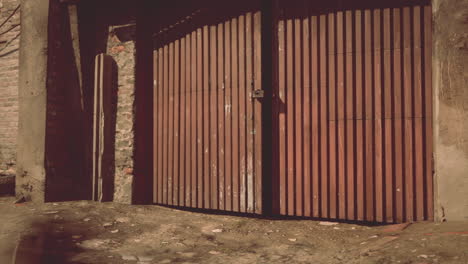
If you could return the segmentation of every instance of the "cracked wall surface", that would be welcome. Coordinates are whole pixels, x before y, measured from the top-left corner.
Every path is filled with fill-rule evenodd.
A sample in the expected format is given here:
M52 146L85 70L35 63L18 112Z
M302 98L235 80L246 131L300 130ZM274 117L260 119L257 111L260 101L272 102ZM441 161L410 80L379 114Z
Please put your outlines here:
M436 217L439 221L448 220L468 220L468 85L468 0L433 0L433 42L434 46L433 59L434 115L434 129L435 187Z

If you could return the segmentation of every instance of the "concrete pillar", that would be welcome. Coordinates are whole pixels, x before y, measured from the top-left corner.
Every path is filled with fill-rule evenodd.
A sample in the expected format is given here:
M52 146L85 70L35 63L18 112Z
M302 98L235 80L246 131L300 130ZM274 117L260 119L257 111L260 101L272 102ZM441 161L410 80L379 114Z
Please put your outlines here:
M17 157L17 167L16 190L17 195L40 202L44 201L45 197L45 182L46 178L45 167L46 106L47 68L49 0L21 0L21 18L22 32L20 40L19 73L19 113Z
M449 220L447 221L468 220L468 89L467 85L468 81L468 0L433 0L433 44L434 48L433 55L434 120L435 198L435 218L439 221Z

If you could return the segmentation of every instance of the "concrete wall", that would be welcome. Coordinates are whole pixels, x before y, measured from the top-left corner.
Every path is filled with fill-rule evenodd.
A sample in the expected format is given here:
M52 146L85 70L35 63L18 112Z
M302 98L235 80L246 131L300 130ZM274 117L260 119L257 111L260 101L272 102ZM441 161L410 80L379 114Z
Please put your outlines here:
M11 183L7 186L14 186L14 177L16 173L16 150L18 119L18 76L20 29L20 11L18 10L0 29L0 178L0 182L4 182L8 179ZM19 4L19 0L0 0L0 24L12 14Z
M433 34L434 49L433 54L434 118L434 129L435 185L435 203L436 219L440 221L447 220L468 220L468 0L433 0L433 19L434 23Z

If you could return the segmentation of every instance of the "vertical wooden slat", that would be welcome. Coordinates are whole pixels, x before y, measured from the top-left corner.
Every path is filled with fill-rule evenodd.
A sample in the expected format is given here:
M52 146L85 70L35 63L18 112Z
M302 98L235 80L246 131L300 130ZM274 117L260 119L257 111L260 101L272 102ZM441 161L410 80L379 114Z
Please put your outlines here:
M394 154L395 165L394 169L395 177L395 184L394 188L395 198L395 219L398 223L404 221L404 196L403 177L404 173L403 168L404 159L403 150L403 122L404 122L402 110L403 109L402 76L401 72L402 70L402 58L403 54L402 50L401 9L395 8L393 11L393 22L392 26L393 30L393 61L394 69L393 67L394 110L394 124L395 146Z
M320 207L320 217L324 218L329 217L329 193L328 189L329 181L328 156L329 144L328 142L329 138L328 107L328 99L329 93L327 75L328 62L327 59L327 16L325 15L320 15L319 26L318 25L320 38L319 46L320 58L320 79L319 83L320 87L320 128L320 146L321 150L320 161L320 184L321 188L320 193L321 200Z
M179 62L180 58L180 41L176 39L174 46L174 93L174 147L173 178L173 205L179 206L179 175L180 169L179 162L179 140L180 132L179 128L180 122L180 89L180 66Z
M196 186L197 194L197 208L203 208L203 143L203 118L204 120L202 104L203 88L203 67L202 54L203 50L202 41L202 28L198 28L196 32L197 39L196 40L196 88L194 96L196 96L196 113L197 117L196 148L196 159L197 169L196 167L197 178L196 176L197 182Z
M186 143L186 97L187 99L186 92L186 47L185 36L181 40L180 48L181 52L180 63L180 93L181 95L180 108L180 159L179 163L180 169L179 192L179 206L185 206L185 188L186 184L185 180L186 174L186 166L185 168L186 160L186 152L187 148Z
M384 81L383 94L384 99L383 114L384 119L383 124L384 128L383 133L384 145L383 143L384 150L383 154L384 166L383 170L384 176L384 221L389 222L393 222L393 178L394 180L393 165L394 161L392 155L394 146L393 139L392 128L394 121L392 113L393 97L392 98L391 76L392 71L391 56L391 29L390 8L383 9L383 22L382 26L383 32L383 70L384 68L383 77Z
M164 58L164 52L162 46L158 51L159 56L158 57L158 104L157 102L158 108L158 128L162 128L158 130L158 149L157 147L158 155L158 161L156 170L158 174L157 182L158 184L157 192L158 196L158 203L163 203L163 182L162 178L163 172L163 158L164 154L163 149L164 142L163 133L163 111L164 113L163 104L164 97L163 90L164 92L163 74L164 66L163 62Z
M283 15L283 11L281 11L278 24L278 114L279 146L279 167L280 187L279 185L280 193L280 215L287 215L287 203L288 199L287 194L287 178L286 155L286 113L285 115L286 107L285 108L286 100L286 68L285 58L286 54L285 49L286 49L285 34L285 21Z
M168 128L168 169L167 180L168 198L167 202L169 205L173 205L173 190L174 154L174 92L174 44L173 42L169 44L169 60L168 64L169 66L168 70L169 74L168 93Z
M231 61L232 83L231 89L232 91L232 159L232 203L233 205L232 210L239 213L239 173L240 169L239 158L239 97L238 74L238 60L237 37L237 19L233 18L231 21L231 36L230 40L231 44Z
M286 21L286 73L286 120L287 124L286 127L287 145L286 149L287 161L287 175L288 215L295 215L294 177L295 176L294 151L294 97L293 90L294 84L293 57L294 53L293 38L293 20L288 18Z
M294 86L290 88L294 89L293 95L294 123L294 134L292 134L295 143L294 147L295 153L291 153L294 157L294 164L291 165L295 167L294 173L295 205L295 215L302 216L303 214L303 206L302 202L303 196L303 156L302 158L303 150L302 134L303 130L303 120L302 116L303 112L302 106L303 94L303 90L301 76L302 78L302 70L301 59L302 55L301 34L301 22L299 18L294 18L294 30L292 33L294 37L294 46L290 48L293 54L294 66Z
M373 39L374 59L373 63L374 69L374 87L373 85L374 101L374 144L375 188L376 202L376 220L380 222L383 220L383 192L382 155L382 58L381 54L382 50L381 41L381 10L376 8L373 12Z
M167 127L162 131L164 131L163 136L164 146L163 153L163 175L162 173L163 179L163 198L162 203L168 203L168 157L169 157L168 153L169 143L168 139L169 135L169 130L167 129L169 126L169 117L168 113L169 107L169 71L168 73L169 67L169 49L168 45L164 45L164 90L163 94L164 102L164 111L163 109L164 117L164 127Z
M353 64L354 53L353 40L353 25L354 23L352 15L352 11L346 11L344 21L345 47L344 51L345 53L344 57L346 61L345 76L345 85L346 85L344 98L346 106L345 113L345 130L346 135L345 139L346 145L346 150L345 154L346 166L345 182L346 186L346 219L355 220L356 205L355 190L355 162L356 158L355 153L356 149L355 147L356 139L354 134L356 122L355 121L355 103L356 99L354 83L355 74Z
M254 100L254 143L254 151L255 149L254 157L255 165L254 169L255 191L254 189L255 203L254 208L256 213L262 213L262 185L263 187L262 178L262 170L263 166L262 161L262 144L263 146L262 137L263 132L262 129L262 106L260 100ZM253 22L253 52L254 50L253 59L253 67L254 81L253 79L254 90L262 90L262 64L261 66L262 59L261 55L262 53L261 46L262 48L261 37L261 23L262 19L260 10L254 13Z
M345 133L345 114L346 110L345 91L345 73L346 67L344 49L344 24L343 11L338 11L336 15L336 77L337 81L335 85L337 102L336 109L336 114L337 118L335 124L337 127L337 169L336 173L338 182L337 199L338 207L337 209L338 213L337 218L346 219L346 187L345 183L346 171L345 154L346 150Z
M319 160L320 154L320 146L319 142L320 128L319 124L320 120L319 112L321 103L319 98L320 92L319 73L320 75L319 60L319 38L320 38L318 26L318 21L319 17L317 15L313 15L310 19L311 26L310 29L311 53L311 63L310 68L311 72L310 76L311 90L311 104L312 112L311 117L312 149L311 153L312 159L311 167L312 199L312 217L319 217L320 210L320 182L319 177L321 176L319 168L320 168Z
M159 144L159 139L158 135L159 129L159 113L158 109L159 105L158 98L159 100L159 77L158 79L159 64L158 62L159 58L158 49L153 52L153 110L153 136L154 140L153 153L153 165L155 169L153 171L153 203L158 203L158 198L157 200L158 194L158 174L157 169L159 149L158 150Z
M219 147L218 140L218 118L219 114L218 109L218 92L219 92L217 80L217 44L216 39L217 33L217 29L216 25L212 25L214 26L210 26L210 166L211 188L211 209L218 209L220 204L218 197L219 189L219 171L220 167L218 165L218 145ZM220 147L219 150L223 150Z
M301 72L303 83L303 115L302 119L304 136L303 147L303 154L304 152L303 161L304 166L303 177L303 184L304 216L311 217L311 212L312 204L311 200L312 196L311 183L311 168L312 164L311 153L311 138L312 134L311 125L311 105L310 64L310 27L309 16L307 6L304 6L304 13L305 17L302 21L302 74Z
M366 200L365 199L365 171L364 162L365 143L364 138L365 132L364 128L365 122L365 108L363 105L365 101L364 95L365 91L364 86L364 78L363 78L365 71L363 58L364 58L363 40L364 36L363 31L363 23L364 19L362 10L356 10L354 15L355 23L355 60L354 64L356 74L355 77L355 85L356 93L355 97L356 109L356 192L357 220L361 221L365 219Z
M364 96L365 104L364 103L365 111L365 134L364 138L365 144L365 193L366 209L365 207L366 216L365 220L370 221L374 221L374 205L375 201L374 186L374 163L372 162L374 158L373 149L373 130L372 123L373 115L372 86L373 88L372 79L372 53L370 43L371 45L371 27L372 23L371 18L371 10L364 10L364 42L363 53L364 57L363 61L365 66L364 70L365 80L365 92Z
M424 220L424 183L423 168L424 164L423 159L423 123L422 84L421 45L422 47L421 30L421 6L414 6L413 9L412 25L413 51L413 82L414 118L414 129L413 133L414 143L414 168L415 180L414 184L415 186L414 190L415 194L415 220L419 221Z
M191 168L192 160L191 156L192 150L191 137L192 139L192 128L191 130L192 122L192 113L191 104L192 100L191 93L191 41L191 34L187 34L186 39L186 69L185 74L186 84L185 88L186 100L185 104L186 114L185 112L186 120L186 134L185 149L186 153L185 162L185 189L186 193L185 198L185 206L191 206L191 185L192 181L191 175L192 171Z
M226 21L224 24L224 48L225 46L224 55L224 60L225 64L224 69L224 82L223 84L225 92L225 102L224 106L225 122L225 200L225 210L229 211L232 210L232 187L233 169L232 158L233 154L232 149L232 101L231 76L231 54L230 25L230 21Z
M328 155L329 171L330 176L329 179L329 206L330 208L329 217L333 219L337 219L337 184L338 186L337 177L337 164L338 160L337 151L337 113L336 108L337 108L336 69L336 65L335 58L336 60L335 38L336 34L335 27L335 13L329 13L328 16L328 68L328 85L329 95L328 99L329 103L328 107L329 115L329 157Z
M403 72L404 84L403 88L404 120L404 131L403 135L404 139L403 143L404 147L404 153L403 158L405 171L404 175L405 193L405 205L406 221L414 221L414 208L413 204L414 200L413 185L413 132L413 122L412 117L413 113L412 86L411 78L412 72L412 58L411 35L411 7L404 7L403 10L403 50Z
M219 184L218 193L219 209L224 210L225 208L225 155L226 151L225 146L225 102L225 95L224 72L224 29L223 31L224 24L220 23L222 24L218 24L217 37L218 48L217 57L218 87L217 97L218 103L218 147L218 176Z
M197 32L193 31L191 34L191 74L190 79L191 77L190 96L191 102L190 106L191 110L191 138L190 142L191 146L191 174L191 207L197 207L197 160L198 162L197 156L198 152L197 151L197 129L198 125L197 118L197 68Z
M252 13L248 12L245 19L246 51L246 72L247 106L247 193L247 212L254 212L254 183L255 185L254 176L254 129L255 131L254 122L253 103L252 99L253 85L253 40L252 33L253 35L252 26Z
M203 86L201 92L203 96L202 102L203 114L203 145L202 143L203 160L203 208L207 209L211 209L211 202L210 197L211 193L210 164L210 125L211 115L215 114L210 112L210 104L209 69L210 71L209 64L209 48L210 50L209 41L209 30L208 26L204 26L203 29Z
M247 142L246 144L247 133L246 98L246 86L245 79L246 81L245 71L245 59L246 61L245 52L245 18L242 14L238 20L238 36L239 48L238 52L239 60L239 147L240 179L239 183L240 187L240 208L239 208L241 212L246 212L247 200Z

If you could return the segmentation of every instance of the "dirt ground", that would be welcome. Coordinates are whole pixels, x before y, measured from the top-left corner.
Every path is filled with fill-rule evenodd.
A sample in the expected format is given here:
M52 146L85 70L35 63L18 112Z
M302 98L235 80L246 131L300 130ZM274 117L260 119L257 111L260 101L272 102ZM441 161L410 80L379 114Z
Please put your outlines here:
M206 263L400 263L468 263L468 222L452 223L415 223L402 230L392 226L396 230L388 230L390 226L371 226L303 220L270 219L191 212L156 206L134 206L111 203L99 203L84 201L35 205L30 203L14 204L14 198L0 198L0 263L12 263L10 258L15 255L14 263Z

